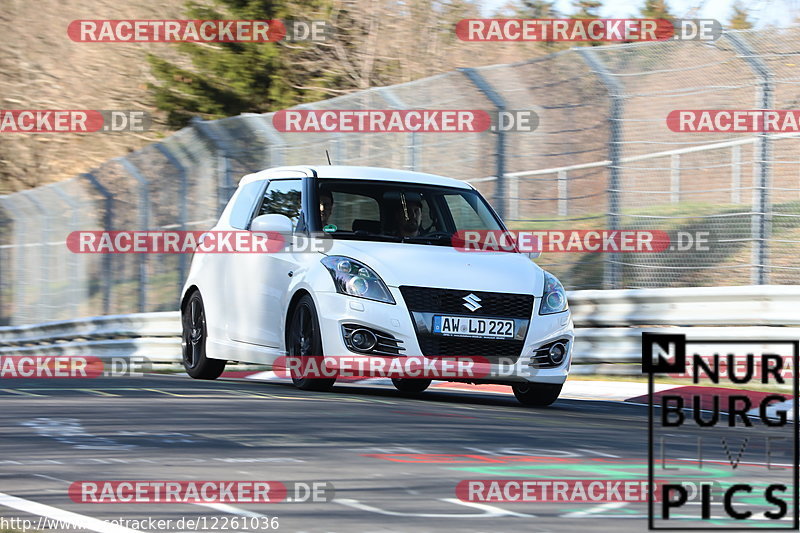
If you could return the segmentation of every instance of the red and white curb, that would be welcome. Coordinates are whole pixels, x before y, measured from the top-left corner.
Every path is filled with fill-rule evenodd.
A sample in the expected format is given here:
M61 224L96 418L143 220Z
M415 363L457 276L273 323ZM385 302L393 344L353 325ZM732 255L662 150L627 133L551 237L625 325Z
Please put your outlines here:
M641 404L648 404L648 384L643 382L576 380L568 379L559 398L627 402ZM717 387L690 386L675 384L654 384L654 398L658 398L668 391L672 395L682 396L690 407L692 397L696 395L707 398L700 406L704 409L711 409L711 393L720 396L720 408L724 411L727 404L727 397L734 394L748 397L753 405L758 405L762 399L774 393L758 391L732 389ZM430 389L512 395L511 387L503 385L477 385L462 383L434 381ZM292 383L290 378L276 375L273 371L251 372L225 372L223 378L243 378L248 380L287 383ZM779 393L784 396L791 397L787 401L771 403L766 412L768 417L773 418L777 410L786 410L788 420L794 420L793 400L790 393ZM393 386L390 378L345 379L336 383L361 386ZM748 415L758 416L759 410L757 407L748 411Z

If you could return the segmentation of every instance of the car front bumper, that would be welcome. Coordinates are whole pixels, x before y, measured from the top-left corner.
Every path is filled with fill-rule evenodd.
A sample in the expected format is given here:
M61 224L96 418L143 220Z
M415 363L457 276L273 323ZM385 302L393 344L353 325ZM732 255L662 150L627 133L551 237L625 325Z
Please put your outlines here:
M521 354L515 363L481 365L476 378L466 376L452 381L467 381L489 383L503 383L526 382L560 384L565 381L569 372L574 342L574 328L569 311L550 315L537 315L541 297L534 300L533 314L528 325ZM319 318L324 354L328 356L351 356L357 354L346 347L342 331L342 324L354 324L391 334L401 343L403 356L423 356L411 315L398 288L388 287L397 304L391 304L330 292L317 292L314 296ZM531 363L531 358L539 347L557 340L566 340L567 353L561 365L549 368L543 368Z

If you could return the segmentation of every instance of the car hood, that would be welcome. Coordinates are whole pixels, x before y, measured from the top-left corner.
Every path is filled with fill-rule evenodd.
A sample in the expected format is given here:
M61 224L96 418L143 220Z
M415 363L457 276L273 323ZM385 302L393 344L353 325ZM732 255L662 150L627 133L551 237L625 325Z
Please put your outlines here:
M460 251L450 246L427 245L404 243L354 241L335 239L327 255L341 255L360 261L371 268L390 286L396 287L404 285L492 292L525 293L540 296L543 291L543 270L525 255L517 253L477 252Z

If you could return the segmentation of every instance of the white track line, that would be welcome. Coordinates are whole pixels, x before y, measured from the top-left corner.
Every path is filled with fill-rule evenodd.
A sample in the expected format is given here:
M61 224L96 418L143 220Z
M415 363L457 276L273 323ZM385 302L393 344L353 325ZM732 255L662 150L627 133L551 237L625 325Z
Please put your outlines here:
M265 515L255 512L245 510L227 504L219 503L195 503L195 505L201 506L213 509L217 511L246 517L264 517Z
M4 493L0 493L0 505L43 517L56 521L67 522L75 526L79 529L83 529L100 533L143 533L139 531L76 513L10 495Z
M449 498L439 499L446 502L474 508L485 511L479 514L421 513L390 511L362 503L354 499L334 499L333 502L357 509L389 516L399 516L410 517L433 518L490 518L504 516L531 517L535 517L535 515L522 514L485 504L473 502L465 502L457 499Z
M627 506L629 502L607 502L581 511L577 511L561 515L559 516L566 518L582 518L592 516L603 518L602 513L608 510L618 509Z

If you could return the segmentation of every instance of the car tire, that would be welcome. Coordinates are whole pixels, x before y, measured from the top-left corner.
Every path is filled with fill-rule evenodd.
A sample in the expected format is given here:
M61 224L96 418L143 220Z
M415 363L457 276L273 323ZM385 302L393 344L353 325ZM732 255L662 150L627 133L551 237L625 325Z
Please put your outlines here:
M527 382L512 385L513 392L515 396L523 405L533 407L545 407L550 405L556 401L562 389L563 385L534 383Z
M318 317L313 300L307 293L298 302L294 309L287 331L287 357L301 357L301 368L305 367L307 358L312 357L317 358L321 361L323 355L322 341ZM336 377L328 378L311 378L292 375L292 380L296 387L302 390L308 390L323 391L330 390L336 381Z
M220 376L224 370L227 361L207 358L206 353L207 329L203 301L199 291L193 291L182 311L182 363L188 375L196 379L213 380Z
M431 379L401 378L392 378L392 382L396 389L401 392L407 394L419 394L428 388L432 381Z

